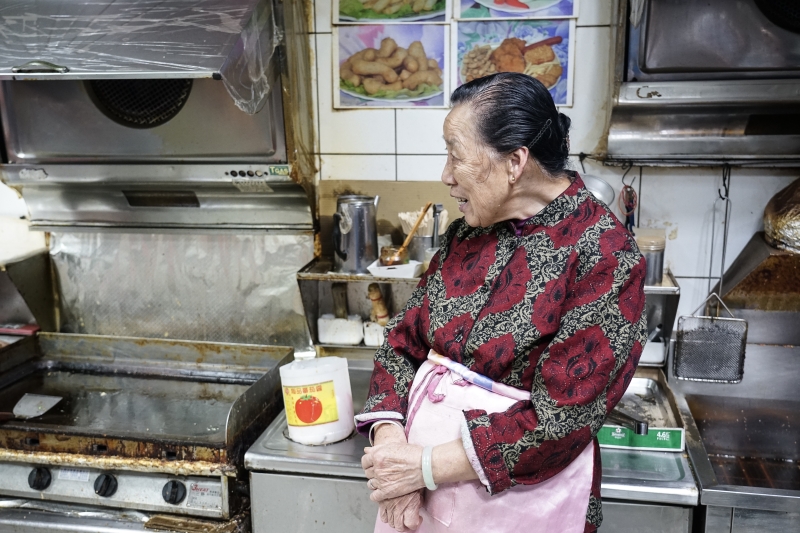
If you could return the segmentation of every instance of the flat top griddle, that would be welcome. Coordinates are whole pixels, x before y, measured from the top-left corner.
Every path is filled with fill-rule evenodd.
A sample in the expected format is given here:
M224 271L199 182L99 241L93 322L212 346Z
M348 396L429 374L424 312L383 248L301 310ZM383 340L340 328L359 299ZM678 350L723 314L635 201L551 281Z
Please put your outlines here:
M0 423L0 448L38 452L96 454L135 458L197 460L224 462L235 459L269 423L281 408L279 367L292 359L291 347L244 345L170 340L41 333L20 343L0 350L0 409L10 410L26 392L61 397L62 401L40 417Z
M721 484L800 491L800 402L746 398L735 398L701 395L687 396L687 401L700 431L713 469Z
M4 423L0 429L14 429L33 432L85 435L100 434L107 437L139 439L154 437L164 440L213 446L225 444L228 413L236 400L248 389L249 385L95 373L91 372L38 369L0 392L0 409L10 411L19 398L26 393L60 396L64 399L43 416L27 420L15 420Z

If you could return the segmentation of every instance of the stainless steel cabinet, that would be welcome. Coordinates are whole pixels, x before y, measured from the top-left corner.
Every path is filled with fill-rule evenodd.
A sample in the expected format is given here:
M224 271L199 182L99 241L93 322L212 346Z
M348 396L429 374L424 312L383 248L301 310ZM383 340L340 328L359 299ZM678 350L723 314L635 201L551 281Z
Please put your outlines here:
M262 473L251 473L252 517L253 533L304 533L308 532L331 533L373 533L379 505L369 500L369 491L364 480Z
M269 533L273 532L290 533L320 532L341 533L372 533L378 510L377 504L369 500L369 491L362 480L308 476L261 473L251 473L251 480L253 533ZM689 533L693 508L652 504L639 504L610 501L603 504L604 522L598 533Z

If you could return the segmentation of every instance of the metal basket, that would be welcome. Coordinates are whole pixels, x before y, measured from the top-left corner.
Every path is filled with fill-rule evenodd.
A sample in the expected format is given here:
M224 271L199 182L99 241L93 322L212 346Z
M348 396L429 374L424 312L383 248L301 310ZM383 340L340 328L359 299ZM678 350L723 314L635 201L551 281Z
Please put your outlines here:
M690 316L682 316L678 318L676 348L673 364L673 372L676 377L685 380L734 384L742 381L744 370L744 361L747 331L747 321L735 318L716 293L712 293ZM712 297L716 298L732 318L695 315Z

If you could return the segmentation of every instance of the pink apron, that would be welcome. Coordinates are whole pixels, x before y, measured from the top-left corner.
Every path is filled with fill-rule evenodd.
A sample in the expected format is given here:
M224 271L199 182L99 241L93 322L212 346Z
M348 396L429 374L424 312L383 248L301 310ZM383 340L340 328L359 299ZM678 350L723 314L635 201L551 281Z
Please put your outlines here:
M492 497L478 480L440 485L436 491L424 490L423 521L417 533L469 532L516 533L523 531L534 533L583 533L593 474L594 446L589 445L570 465L554 477L535 485L518 485ZM464 409L482 409L490 413L504 411L517 401L469 383L444 367L426 361L416 374L409 396L409 420L406 430L409 442L423 446L433 446L460 439ZM375 533L390 533L396 531L377 517Z

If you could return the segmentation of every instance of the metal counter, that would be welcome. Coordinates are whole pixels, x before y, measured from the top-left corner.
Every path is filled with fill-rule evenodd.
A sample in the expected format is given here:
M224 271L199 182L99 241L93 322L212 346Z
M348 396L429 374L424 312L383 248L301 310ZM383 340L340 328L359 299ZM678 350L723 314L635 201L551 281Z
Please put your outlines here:
M364 447L369 446L368 440L358 434L345 441L325 446L307 446L292 442L285 437L287 429L285 414L280 414L245 454L245 466L251 473L251 495L254 533L273 531L305 531L308 527L321 531L372 531L378 506L370 501L361 462ZM668 524L652 531L688 531L692 507L699 503L699 492L686 454L602 449L603 476L602 491L607 528L620 531L629 530L619 524L640 513L660 516ZM355 411L360 411L366 399L373 361L348 360ZM638 531L650 531L640 519ZM646 369L647 377L651 377L659 371ZM691 420L683 420L683 425L692 424Z
M692 430L686 433L687 449L701 489L701 502L706 508L705 532L800 531L800 451L797 422L800 411L796 385L800 379L800 347L747 344L743 382L734 385L681 381L669 376L682 416L693 418Z

